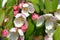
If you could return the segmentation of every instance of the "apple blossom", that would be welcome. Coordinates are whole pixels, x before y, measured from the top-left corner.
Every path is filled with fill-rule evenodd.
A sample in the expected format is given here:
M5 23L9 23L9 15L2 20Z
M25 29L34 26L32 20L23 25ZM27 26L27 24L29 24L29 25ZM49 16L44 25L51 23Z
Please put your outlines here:
M48 40L53 40L53 38L52 37L55 29L54 28L55 24L58 19L54 16L51 14L46 14L41 16L37 19L37 23L36 26L39 27L43 25L43 24L45 20L45 29L46 27L45 31L49 37ZM53 19L53 20L52 21L52 19ZM50 35L51 35L51 36L50 37Z

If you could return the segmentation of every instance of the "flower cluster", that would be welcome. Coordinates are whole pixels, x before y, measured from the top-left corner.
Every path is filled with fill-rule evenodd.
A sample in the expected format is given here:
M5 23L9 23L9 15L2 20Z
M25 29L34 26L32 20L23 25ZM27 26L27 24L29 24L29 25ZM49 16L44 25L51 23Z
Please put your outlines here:
M34 13L35 10L33 4L29 2L28 3L20 2L22 3L18 3L20 4L18 5L13 6L13 10L14 12L13 13L15 18L14 19L14 27L9 30L9 33L7 29L4 29L2 32L2 36L5 37L9 38L11 40L20 40L18 39L24 40L24 34L26 31L28 27L28 23L27 18L28 16L29 18L30 14L34 14L32 16L32 20L36 20L38 18L38 14ZM5 18L4 22L6 22L10 19L8 18L9 17Z
M36 25L34 24L34 26L36 26L36 28L38 28L41 27L45 23L44 27L45 26L45 31L47 33L48 36L47 37L49 37L47 40L53 40L52 36L53 36L53 34L55 30L55 25L58 24L57 21L59 21L60 20L60 12L55 12L54 15L50 13L42 15L40 16L38 13L36 13L33 4L29 2L25 3L24 2L20 2L19 5L15 5L15 6L13 6L13 15L14 15L14 20L13 20L14 27L11 28L9 31L7 29L2 30L2 37L6 37L9 38L10 40L24 40L25 39L25 35L24 34L27 30L28 29L28 20L27 19L30 16L33 22L36 21ZM1 24L4 25L4 22L7 22L9 20L9 17L7 17L4 19L4 22ZM4 8L5 5L6 4L7 0L2 2L2 8ZM58 10L60 7L58 7ZM60 6L60 5L59 5ZM37 31L38 32L38 31ZM46 39L45 39L46 40Z

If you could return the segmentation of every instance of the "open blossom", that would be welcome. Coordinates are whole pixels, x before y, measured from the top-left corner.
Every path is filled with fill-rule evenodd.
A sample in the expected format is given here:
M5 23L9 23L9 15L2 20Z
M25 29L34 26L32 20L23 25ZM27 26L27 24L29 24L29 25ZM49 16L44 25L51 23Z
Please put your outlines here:
M26 17L24 16L20 13L19 13L14 17L16 17L14 21L14 23L15 27L19 27L23 26L26 20Z
M32 20L36 20L39 16L39 15L35 13L33 14L32 15Z
M31 13L31 14L34 13L35 10L32 4L33 3L26 3L22 5L24 6L23 7L21 13L22 11L22 14L26 15L27 18L30 14L29 13Z
M55 28L54 30L55 23L56 23L58 19L54 16L51 14L47 14L40 16L37 20L37 24L36 25L37 27L41 27L45 21L45 31L49 37L48 40L53 40L53 38L52 38ZM51 35L51 36L50 37L50 35Z
M2 35L3 37L7 37L8 33L8 30L4 29L3 31L2 29Z

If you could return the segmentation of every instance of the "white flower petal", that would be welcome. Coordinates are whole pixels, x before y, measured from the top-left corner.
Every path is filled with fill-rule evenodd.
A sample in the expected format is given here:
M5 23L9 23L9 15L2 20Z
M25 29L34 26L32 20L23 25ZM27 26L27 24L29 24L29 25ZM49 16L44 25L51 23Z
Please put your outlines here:
M24 36L20 36L21 40L24 40Z
M28 9L29 13L34 13L35 10L32 3L28 3L29 5Z
M46 14L42 16L46 17L50 17L54 15L51 14Z
M60 3L57 8L58 9L60 9Z
M2 8L4 8L5 4L6 4L7 0L3 0L2 4Z
M50 19L50 21L55 22L57 22L57 18L54 16L53 15Z
M21 16L23 14L19 13L15 16L17 18Z
M18 23L15 19L14 21L15 27L19 27L23 26L24 22L23 21L19 22Z
M37 19L37 23L36 26L38 27L42 25L44 21L44 17L42 16L41 16Z
M22 30L20 29L18 29L18 32L20 36L24 36L24 34Z
M47 30L49 30L53 29L54 25L54 23L50 21L46 21L45 26Z
M12 28L11 27L10 32L16 32L16 28Z
M60 13L56 13L58 12L54 13L55 17L59 20L60 20Z
M53 32L49 35L47 36L49 36L48 40L53 40L53 33L55 32Z
M22 5L24 6L22 7L26 7L30 6L26 3Z
M22 10L22 14L24 14L27 18L30 14L29 13Z
M10 33L9 39L12 40L17 40L19 36L19 34L17 33Z

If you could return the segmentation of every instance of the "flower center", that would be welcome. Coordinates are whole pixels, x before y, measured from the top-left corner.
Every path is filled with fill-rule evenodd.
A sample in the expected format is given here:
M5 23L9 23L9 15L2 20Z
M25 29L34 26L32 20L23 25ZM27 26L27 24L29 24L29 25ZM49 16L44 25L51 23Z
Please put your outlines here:
M28 7L24 7L23 9L24 11L28 11Z
M18 20L18 22L24 21L24 18L22 17L20 17L16 20Z

